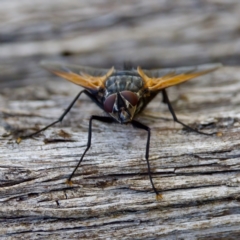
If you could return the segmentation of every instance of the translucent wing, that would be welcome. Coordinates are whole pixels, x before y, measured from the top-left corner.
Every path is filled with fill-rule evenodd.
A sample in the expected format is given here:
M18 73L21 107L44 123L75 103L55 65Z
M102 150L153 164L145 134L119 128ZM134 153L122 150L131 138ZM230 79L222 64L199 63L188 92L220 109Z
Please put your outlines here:
M208 64L191 67L184 67L164 69L146 70L144 70L139 67L138 66L137 70L139 74L142 78L144 82L146 88L151 91L158 91L165 88L184 82L191 79L208 73L215 70L223 65L219 63L216 64Z
M85 88L93 90L97 90L104 87L104 84L108 77L113 74L114 70L115 71L113 67L109 70L110 69L100 69L88 67L67 65L52 62L44 61L40 63L43 67L57 75L70 81Z

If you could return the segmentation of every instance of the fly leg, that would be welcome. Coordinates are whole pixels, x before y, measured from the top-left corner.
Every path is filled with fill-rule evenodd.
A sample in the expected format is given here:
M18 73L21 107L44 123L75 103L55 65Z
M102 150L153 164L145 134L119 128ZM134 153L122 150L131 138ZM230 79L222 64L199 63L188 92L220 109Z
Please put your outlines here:
M191 127L185 124L179 120L178 119L170 102L166 91L165 89L162 90L163 98L163 102L167 104L170 112L172 115L174 121L180 124L186 128L191 131L196 132L200 134L207 135L212 135L216 133L206 133L199 131L198 130Z
M145 158L147 163L148 171L148 175L153 189L156 195L157 200L158 200L162 199L162 195L159 193L155 187L153 182L151 170L149 160L149 151L150 143L151 129L147 126L137 121L133 120L132 123L133 126L140 129L146 130L148 134L146 147Z
M80 91L71 103L60 117L55 121L39 130L31 134L24 136L19 137L17 140L18 143L19 141L20 143L21 139L25 139L33 137L35 135L39 134L39 133L44 131L50 127L56 124L57 123L62 122L63 119L71 109L82 93L84 93L88 95L90 94L85 90Z
M85 155L89 149L91 145L92 131L92 122L93 120L97 120L103 122L110 123L114 122L114 119L110 117L104 116L100 116L92 115L89 121L88 135L88 139L87 146L80 159L77 165L74 169L73 171L67 180L67 184L72 184L71 180L75 172L80 165Z

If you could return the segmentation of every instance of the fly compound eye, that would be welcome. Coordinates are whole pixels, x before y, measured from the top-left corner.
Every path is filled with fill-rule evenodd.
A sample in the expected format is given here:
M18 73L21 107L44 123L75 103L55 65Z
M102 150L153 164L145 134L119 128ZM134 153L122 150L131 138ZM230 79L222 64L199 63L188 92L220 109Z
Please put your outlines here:
M104 103L104 110L109 113L113 112L113 108L116 98L116 94L113 94L108 97L106 99Z
M139 100L137 95L134 93L130 91L122 91L121 94L129 103L133 106L137 105L138 101Z

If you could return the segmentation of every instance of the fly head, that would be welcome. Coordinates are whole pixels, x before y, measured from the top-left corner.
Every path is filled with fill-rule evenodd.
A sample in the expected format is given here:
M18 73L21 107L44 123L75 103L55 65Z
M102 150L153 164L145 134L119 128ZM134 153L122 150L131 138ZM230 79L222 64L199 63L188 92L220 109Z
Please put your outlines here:
M104 110L112 117L117 121L122 124L127 123L132 121L136 111L139 99L136 93L129 91L125 90L120 92L114 93L108 96L104 102Z

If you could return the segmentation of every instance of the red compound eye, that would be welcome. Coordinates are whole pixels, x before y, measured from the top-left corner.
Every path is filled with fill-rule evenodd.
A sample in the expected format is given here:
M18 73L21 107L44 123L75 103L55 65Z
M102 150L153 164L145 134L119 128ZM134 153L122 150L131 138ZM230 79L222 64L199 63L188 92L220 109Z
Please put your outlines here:
M116 99L116 94L113 94L108 97L106 99L104 103L104 110L107 112L111 113L113 111L113 107Z
M138 101L138 96L134 93L130 91L122 91L121 94L129 103L133 106L137 105Z

